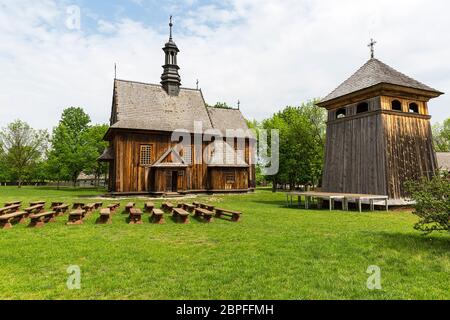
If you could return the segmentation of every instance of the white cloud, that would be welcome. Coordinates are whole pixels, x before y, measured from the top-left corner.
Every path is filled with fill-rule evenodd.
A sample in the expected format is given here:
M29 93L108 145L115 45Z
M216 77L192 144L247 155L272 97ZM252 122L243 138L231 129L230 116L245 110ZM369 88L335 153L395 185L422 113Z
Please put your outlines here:
M376 52L377 57L399 70L444 92L450 92L450 64L447 59L450 55L450 44L444 41L450 28L450 22L447 16L450 4L443 0L430 2L418 0L379 1L375 2L346 0L336 1L319 0L289 1L230 0L228 10L209 4L175 17L175 40L182 51L179 58L183 86L194 87L197 77L208 102L224 101L234 105L240 98L243 112L248 117L261 119L287 105L296 105L305 100L326 95L361 66L370 57L366 45L372 36L378 41ZM108 122L110 111L114 63L118 63L119 78L158 83L163 59L162 46L168 35L158 33L162 28L152 29L132 20L98 21L99 34L76 32L64 28L65 8L51 0L36 1L26 0L0 0L0 41L2 48L0 55L0 89L0 127L19 117L37 128L50 128L57 124L61 111L68 106L83 106L96 122ZM430 109L435 121L450 117L449 98L445 96L430 102Z

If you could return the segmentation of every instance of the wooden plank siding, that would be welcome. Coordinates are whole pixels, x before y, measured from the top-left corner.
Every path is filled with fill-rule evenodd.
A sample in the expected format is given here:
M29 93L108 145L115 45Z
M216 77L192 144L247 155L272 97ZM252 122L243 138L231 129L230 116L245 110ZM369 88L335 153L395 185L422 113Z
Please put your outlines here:
M366 117L345 118L340 121L330 122L327 128L327 136L323 184L323 190L327 192L359 193L372 194L386 194L386 176L384 166L384 158L385 148L383 139L379 139L383 132L383 128L381 115L373 115Z
M255 180L255 166L253 165L248 168L213 168L208 169L208 165L202 161L203 153L207 152L210 142L202 142L202 147L197 150L192 146L192 157L194 164L184 167L157 168L140 165L140 145L152 145L152 163L161 158L168 149L174 147L176 143L171 142L171 133L157 132L148 133L142 132L116 131L110 140L110 147L114 149L115 160L110 163L111 191L118 193L164 193L170 191L172 182L168 178L175 170L178 174L176 190L180 192L204 192L210 190L248 190ZM225 183L226 174L231 171L236 172L236 183L231 187ZM249 160L250 145L247 138L245 150L245 161ZM163 163L172 161L170 154ZM191 141L194 142L194 136Z
M408 98L398 98L391 96L382 96L366 100L369 104L369 111L359 114L354 113L356 104L352 104L342 107L347 109L347 117L340 119L336 119L336 109L329 110L323 182L323 191L328 192L355 193L387 195L392 199L401 199L407 197L404 183L411 179L416 179L422 176L431 177L437 168L437 161L433 146L430 119L427 102ZM402 112L392 110L391 103L393 99L401 101L403 108ZM411 102L417 103L419 107L419 113L408 113L408 107Z

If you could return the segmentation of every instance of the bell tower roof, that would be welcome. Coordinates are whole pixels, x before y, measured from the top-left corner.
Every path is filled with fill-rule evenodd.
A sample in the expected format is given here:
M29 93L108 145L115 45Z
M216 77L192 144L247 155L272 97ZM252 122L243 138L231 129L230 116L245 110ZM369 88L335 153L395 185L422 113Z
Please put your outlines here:
M354 74L340 85L332 92L323 99L319 105L324 104L336 99L382 84L386 84L415 89L427 92L434 96L438 96L443 93L418 81L394 69L386 64L375 58L371 58Z

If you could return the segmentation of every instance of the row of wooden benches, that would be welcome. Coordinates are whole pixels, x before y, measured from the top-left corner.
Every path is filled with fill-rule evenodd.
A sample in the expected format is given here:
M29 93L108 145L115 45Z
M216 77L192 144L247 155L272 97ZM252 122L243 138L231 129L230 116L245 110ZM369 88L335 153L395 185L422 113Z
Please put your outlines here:
M152 223L161 224L165 223L164 216L165 212L171 214L175 220L184 224L189 223L189 218L192 213L197 218L202 219L206 222L212 222L214 216L218 218L229 217L231 220L236 222L240 220L241 212L218 208L213 206L196 202L192 204L183 203L176 206L169 202L162 203L161 209L156 209L154 204L150 202L145 203L143 211L136 207L136 203L130 202L125 207L125 213L129 214L129 224L142 224L142 217L144 212L150 214ZM0 228L11 228L14 223L25 223L28 217L30 220L29 227L41 227L50 222L55 222L57 217L65 214L69 209L69 205L59 202L52 202L49 212L45 210L46 201L30 202L30 206L22 211L20 210L21 202L13 202L5 203L5 207L0 209ZM80 203L74 203L68 217L67 225L76 225L83 224L84 220L94 211L100 209L100 215L96 222L99 224L108 224L112 223L112 216L120 207L120 203L113 203L104 208L102 202L88 204Z
M65 214L69 209L69 205L59 202L52 202L49 210L45 209L46 202L44 201L31 202L29 207L22 210L20 209L22 205L20 201L16 201L14 202L7 202L3 208L0 208L0 228L3 229L11 228L14 223L25 224L27 219L30 219L29 227L41 227L46 223L56 221L56 218ZM102 202L88 204L80 203L74 203L72 207L72 211L69 216L69 223L71 216L81 212L84 215L91 213L95 210L103 206Z

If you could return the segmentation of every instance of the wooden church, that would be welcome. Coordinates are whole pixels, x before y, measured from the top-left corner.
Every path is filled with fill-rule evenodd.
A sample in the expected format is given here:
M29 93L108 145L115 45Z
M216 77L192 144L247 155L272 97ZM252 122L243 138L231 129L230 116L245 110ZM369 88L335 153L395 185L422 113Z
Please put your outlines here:
M432 135L428 105L429 100L444 94L395 70L373 56L373 42L371 43L372 57L360 69L321 101L318 106L328 109L327 135L323 181L323 191L328 192L385 195L392 199L405 199L407 195L404 184L408 180L424 176L431 177L438 167L432 140Z
M213 192L247 192L255 189L255 167L253 159L253 140L245 120L239 109L232 109L207 107L200 89L182 88L177 59L179 50L172 37L172 21L170 21L170 37L163 49L166 58L160 84L151 84L115 79L114 84L110 127L105 137L110 144L99 160L109 162L109 191L113 194L147 194L156 195ZM174 140L173 134L180 131L188 135Z

